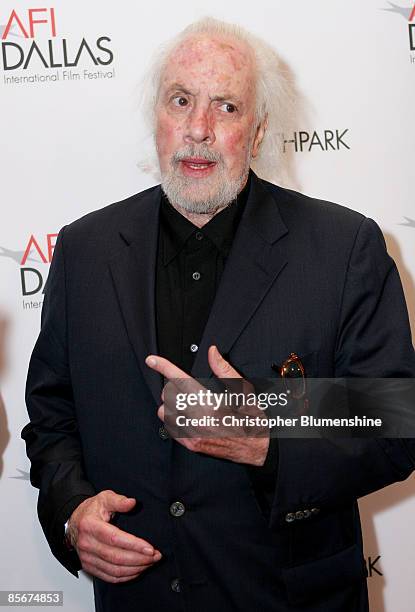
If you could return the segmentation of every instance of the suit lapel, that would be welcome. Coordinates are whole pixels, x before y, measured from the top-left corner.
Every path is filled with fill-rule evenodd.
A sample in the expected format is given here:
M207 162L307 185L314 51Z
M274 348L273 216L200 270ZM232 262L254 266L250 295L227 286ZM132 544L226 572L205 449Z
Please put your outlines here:
M192 375L199 378L208 377L212 374L207 361L207 352L210 344L216 344L222 353L228 353L286 264L282 238L288 231L280 215L276 201L258 178L252 173L250 192L215 299L192 370ZM164 378L145 365L144 360L148 354L157 354L157 345L155 307L155 284L157 261L157 249L161 188L157 187L138 199L134 213L120 229L120 242L122 246L116 257L110 259L110 268L127 332L140 369L152 393L156 404L160 405L160 397Z
M157 354L157 344L155 310L155 284L157 260L157 249L161 188L157 187L137 200L133 215L121 226L119 239L122 246L116 257L110 260L110 268L128 336L133 349L140 369L151 391L157 406L161 403L160 396L163 384L162 376L147 366L144 361L145 357L150 354Z
M222 353L228 353L238 337L251 318L279 274L286 264L286 260L281 239L288 231L282 219L276 202L270 193L258 178L252 174L250 191L244 212L239 224L214 302L192 370L192 375L199 378L207 378L212 375L207 358L207 352L210 345L215 344Z

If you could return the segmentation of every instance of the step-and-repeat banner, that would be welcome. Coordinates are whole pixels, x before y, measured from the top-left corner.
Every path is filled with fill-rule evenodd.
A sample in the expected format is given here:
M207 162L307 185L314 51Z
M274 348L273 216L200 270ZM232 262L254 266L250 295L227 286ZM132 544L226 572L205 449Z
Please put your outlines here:
M144 3L117 3L100 0L37 4L31 0L4 0L0 5L0 166L1 188L0 257L0 377L0 590L64 590L64 609L70 612L86 612L94 609L91 581L85 574L77 581L52 557L36 517L37 492L28 481L29 465L20 433L27 420L23 390L29 357L39 329L43 292L59 228L79 216L155 184L157 180L151 172L151 139L139 112L140 82L154 48L190 23L206 14L242 25L274 45L293 84L296 100L289 122L281 118L282 151L276 176L283 185L346 205L374 218L384 230L389 252L397 262L405 290L412 324L415 330L415 212L412 186L415 134L415 8L413 0L311 0L257 0L254 4L219 0L167 3L161 0ZM415 479L411 478L361 500L369 588L373 612L412 612L415 563Z

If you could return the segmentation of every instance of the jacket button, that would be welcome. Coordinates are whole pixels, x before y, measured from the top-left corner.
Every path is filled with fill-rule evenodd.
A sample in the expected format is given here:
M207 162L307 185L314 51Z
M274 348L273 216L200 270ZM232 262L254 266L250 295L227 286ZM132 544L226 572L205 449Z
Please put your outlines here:
M161 426L160 426L158 431L160 438L164 440L169 438L170 437L168 432L164 425L163 425Z
M305 509L303 512L304 516L304 518L309 518L311 515L311 511L309 509Z
M179 593L180 591L180 580L177 578L173 578L175 579L172 579L170 584L172 591Z
M320 509L317 507L315 507L311 509L311 514L315 516L316 515L320 512Z
M177 502L173 502L170 506L170 514L175 517L181 517L185 512L185 507L183 503L179 501L175 501Z
M304 518L304 514L303 511L297 511L295 514L295 518L299 520L302 520Z
M285 517L285 521L289 523L294 521L295 519L296 518L294 513L287 513Z

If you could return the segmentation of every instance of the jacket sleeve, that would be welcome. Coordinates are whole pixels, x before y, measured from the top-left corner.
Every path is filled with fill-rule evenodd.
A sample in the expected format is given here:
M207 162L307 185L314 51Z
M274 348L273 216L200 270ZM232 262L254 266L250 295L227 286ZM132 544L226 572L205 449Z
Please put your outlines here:
M31 462L30 478L32 485L39 489L38 504L38 514L40 522L53 554L76 577L81 564L75 551L68 551L64 543L64 524L78 504L95 493L94 487L87 481L84 474L81 443L77 426L75 406L72 390L66 338L66 315L65 270L63 239L65 227L58 237L45 290L41 321L41 330L30 360L26 388L26 402L30 421L23 429L21 435L26 443L27 454Z
M415 356L404 295L396 266L387 253L383 235L374 221L368 218L363 220L355 239L344 284L335 355L335 377L342 378L362 377L367 378L393 377L398 378L415 377ZM321 439L314 438L294 439L280 438L278 442L279 456L277 483L271 517L271 525L285 522L287 514L314 507L321 511L333 509L409 476L415 468L415 439L349 438Z

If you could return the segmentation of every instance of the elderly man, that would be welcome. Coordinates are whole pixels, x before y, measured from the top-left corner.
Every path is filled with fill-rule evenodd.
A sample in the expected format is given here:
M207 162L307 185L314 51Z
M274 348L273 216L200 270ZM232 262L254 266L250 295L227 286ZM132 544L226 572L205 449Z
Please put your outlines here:
M31 359L27 385L27 403L31 421L22 432L32 464L30 481L40 489L38 515L53 553L74 576L81 567L93 577L96 609L103 612L305 611L344 612L368 610L366 583L357 498L408 476L414 468L415 450L412 440L352 439L279 439L278 444L267 437L200 439L171 438L163 423L162 391L165 379L184 377L273 377L272 362L282 364L295 351L307 376L409 377L415 374L415 360L404 299L396 267L386 252L382 235L373 221L343 207L311 199L261 180L253 171L273 148L283 81L272 51L263 43L235 27L208 18L186 29L156 61L153 81L155 137L162 184L78 220L60 231L45 294L41 331Z

